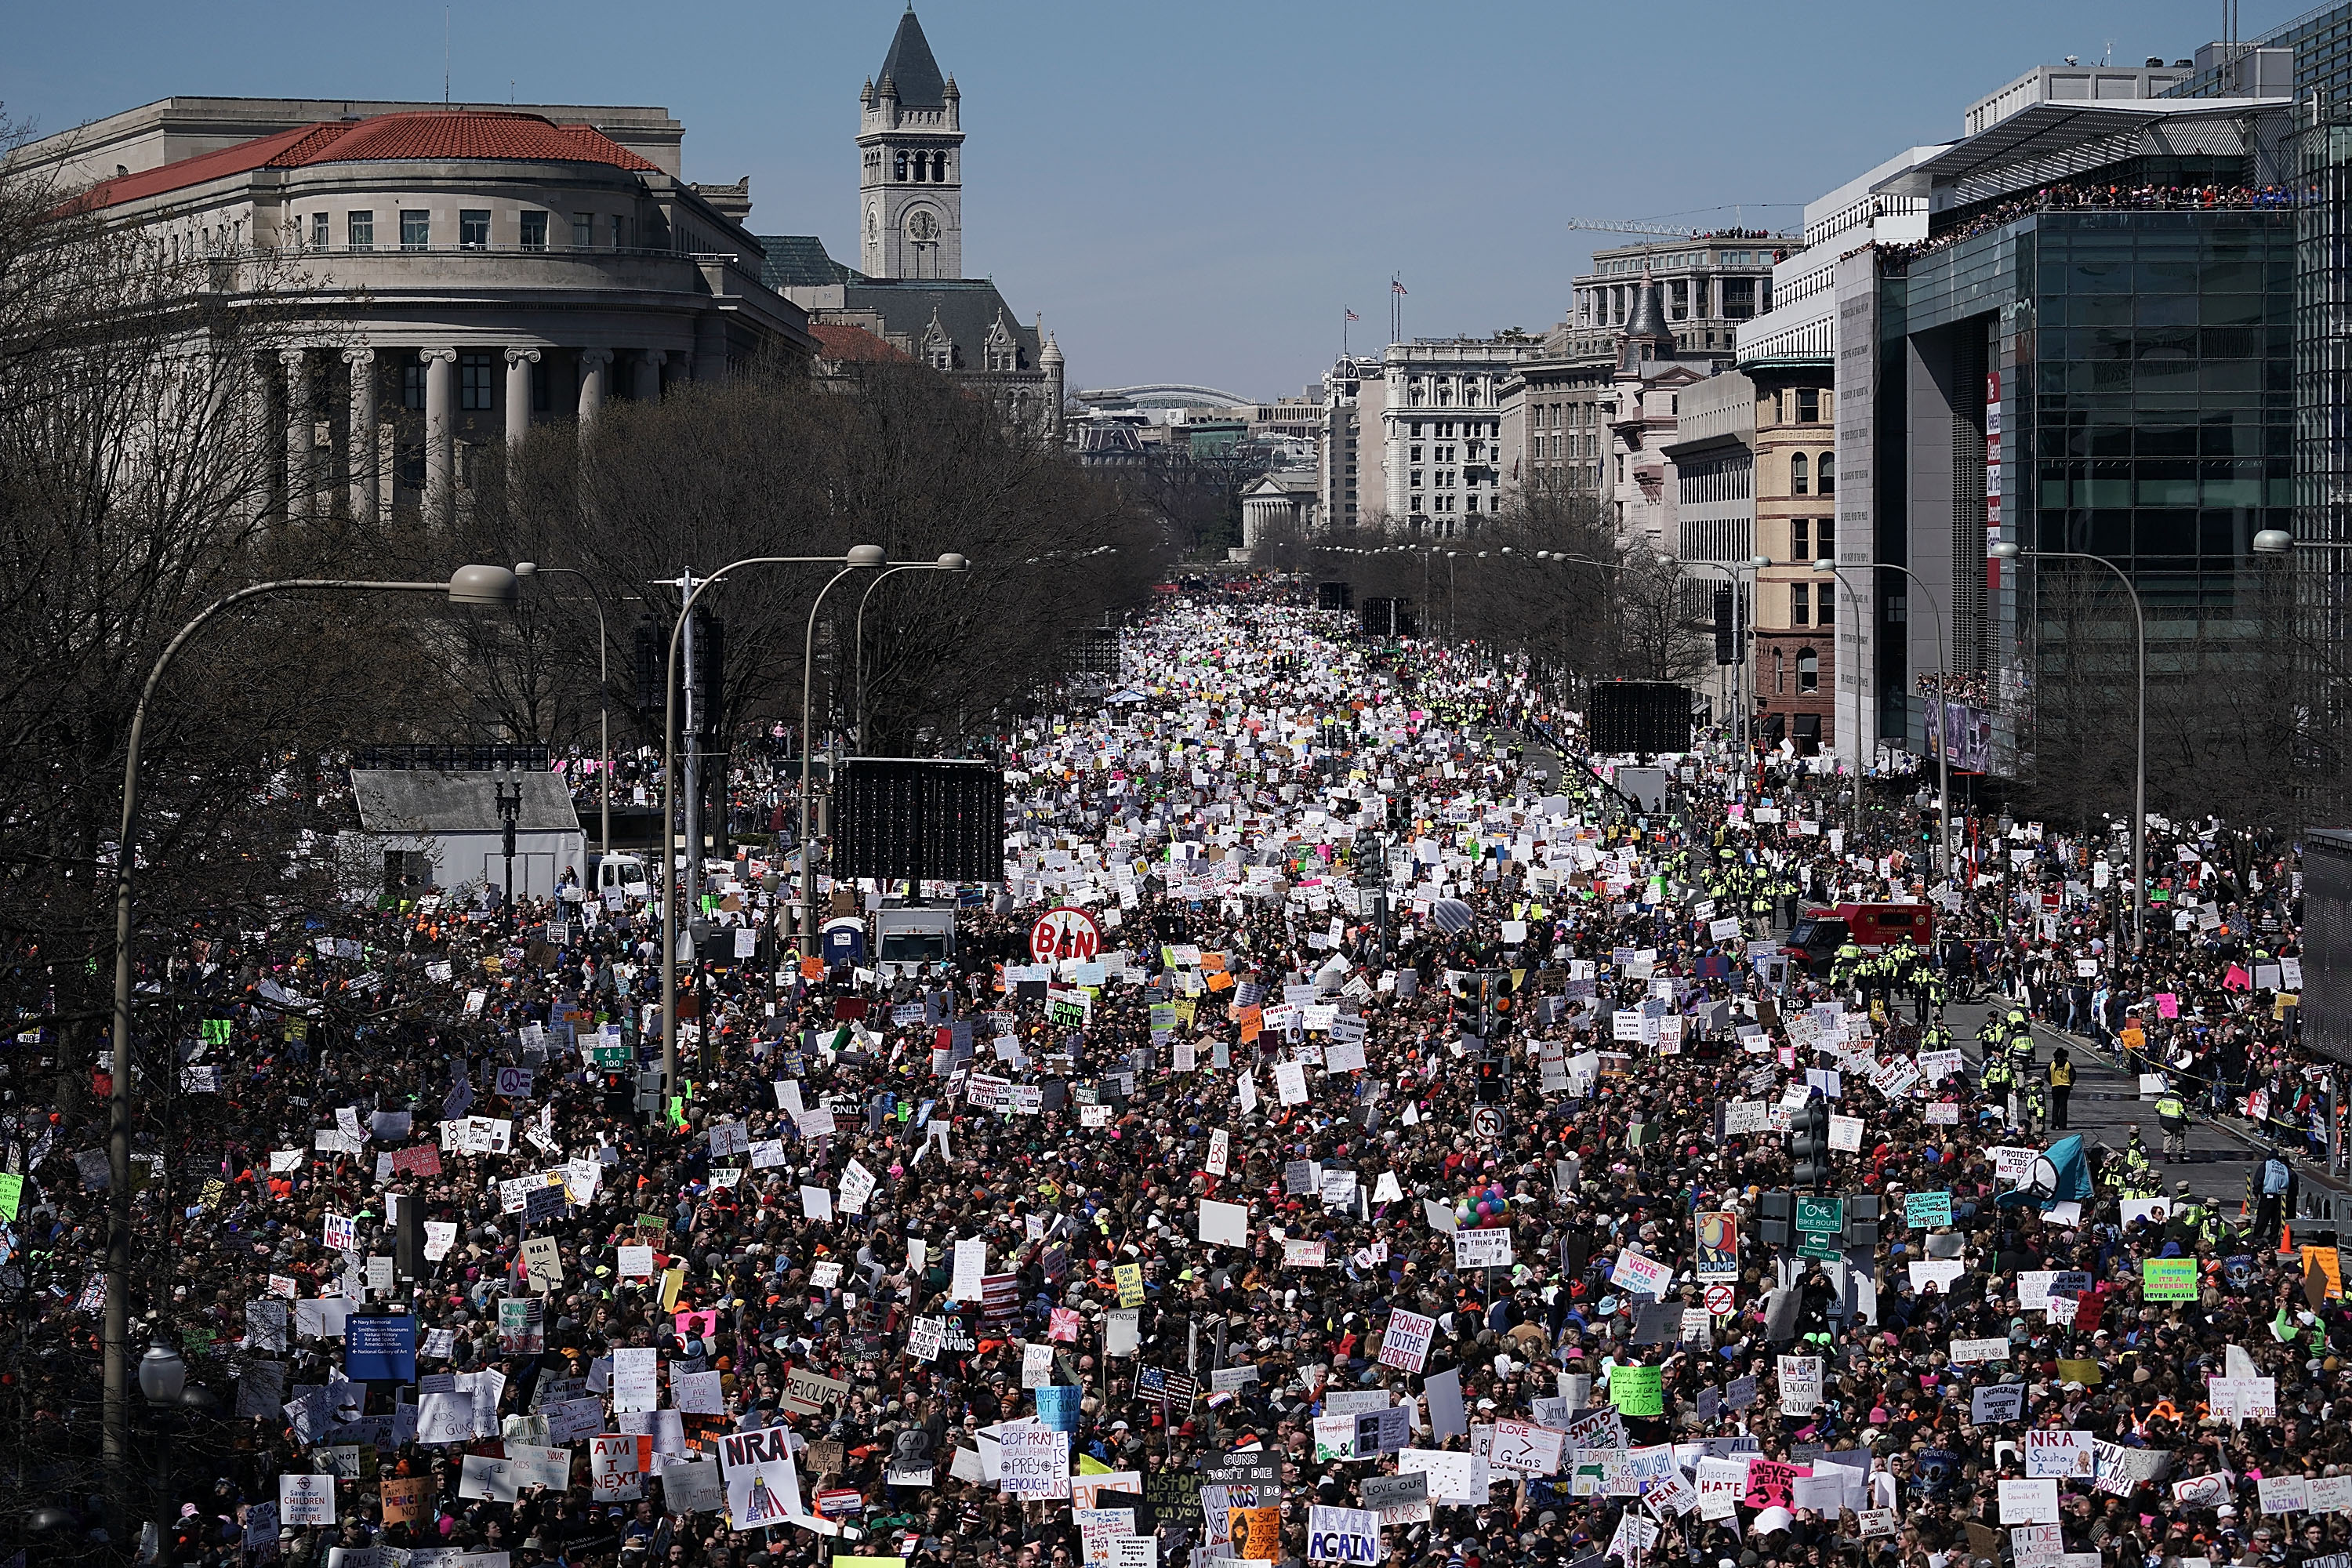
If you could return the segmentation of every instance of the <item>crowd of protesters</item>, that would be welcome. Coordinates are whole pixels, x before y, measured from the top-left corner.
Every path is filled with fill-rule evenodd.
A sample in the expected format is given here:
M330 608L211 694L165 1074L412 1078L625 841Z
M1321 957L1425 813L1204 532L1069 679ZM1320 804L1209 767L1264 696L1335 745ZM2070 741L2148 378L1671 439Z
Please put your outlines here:
M2058 183L1993 203L1922 240L1880 247L1882 263L1890 276L1900 275L1913 261L2041 212L2109 210L2121 212L2247 210L2294 207L2309 199L2309 193L2284 185L2195 185Z
M204 1004L180 1038L155 1029L139 1156L135 1331L182 1352L199 1396L165 1420L154 1553L181 1563L739 1568L866 1555L964 1568L1362 1559L1453 1568L1504 1563L1886 1568L2304 1568L2352 1546L2351 1328L2332 1250L2286 1249L2248 1213L2161 1192L2137 1150L2080 1149L2037 1187L2038 1136L1944 1008L1982 995L2176 1072L2181 1090L2305 1137L2314 1068L2293 1049L2295 860L2209 822L2155 831L2157 924L2145 953L2116 939L2130 891L2109 850L2029 823L1969 822L1947 879L1922 800L1874 794L1861 830L1815 760L1701 750L1678 762L1671 813L1629 806L1559 705L1517 671L1435 644L1367 646L1272 589L1183 595L1127 636L1122 685L1004 737L1009 805L1001 885L823 887L835 917L908 893L962 903L953 958L881 972L867 955L795 956L789 885L755 852L688 893L749 954L698 957L683 987L679 1080L646 1108L637 1075L661 1054L661 921L646 901L580 889L514 907L465 886L263 931L191 933L146 966L150 993ZM7 1394L26 1505L54 1509L30 1561L78 1562L132 1545L93 1464L104 1228L103 1111L18 1107L7 1133L17 1352ZM1937 922L1920 950L1792 965L1777 939L1806 901L1920 903ZM1822 1098L1834 1116L1824 1187L1846 1200L1842 1226L1790 1228L1791 1128ZM780 1518L734 1496L727 1437L782 1428L795 1461ZM350 1314L414 1320L414 1377L351 1381ZM1058 1487L1024 1463L1042 1426L1065 1457ZM1378 1485L1420 1474L1420 1502Z

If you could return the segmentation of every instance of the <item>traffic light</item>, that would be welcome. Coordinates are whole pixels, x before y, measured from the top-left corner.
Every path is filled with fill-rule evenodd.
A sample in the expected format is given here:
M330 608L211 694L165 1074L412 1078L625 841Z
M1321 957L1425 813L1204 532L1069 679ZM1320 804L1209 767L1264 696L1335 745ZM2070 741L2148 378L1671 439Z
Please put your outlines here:
M641 714L651 715L662 711L665 702L664 681L664 653L658 630L649 616L641 619L635 630L634 661L637 710Z
M1828 1105L1825 1099L1816 1097L1791 1114L1790 1152L1794 1165L1793 1179L1801 1185L1809 1185L1818 1192L1827 1184L1831 1174Z
M1791 1193L1776 1190L1762 1194L1759 1238L1765 1246L1779 1247L1788 1247L1792 1242L1793 1201Z
M722 619L696 611L694 665L695 713L698 734L707 741L721 735L725 670L725 632Z
M1738 663L1738 629L1736 624L1734 594L1728 586L1715 589L1713 595L1713 628L1715 646L1715 662L1719 668Z
M1476 1103L1483 1104L1500 1104L1506 1102L1507 1096L1508 1064L1507 1059L1496 1056L1487 1056L1475 1059L1472 1065Z

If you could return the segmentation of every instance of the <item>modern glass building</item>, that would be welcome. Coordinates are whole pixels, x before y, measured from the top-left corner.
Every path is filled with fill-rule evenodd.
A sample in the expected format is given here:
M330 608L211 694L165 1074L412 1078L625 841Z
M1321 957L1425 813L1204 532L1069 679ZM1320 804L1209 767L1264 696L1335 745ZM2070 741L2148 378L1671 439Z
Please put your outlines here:
M2102 556L2129 576L2147 611L2151 679L2207 675L2255 631L2245 617L2258 530L2288 527L2294 510L2297 205L2289 183L2291 105L2279 98L2200 103L2036 103L1946 149L1889 182L1931 202L1927 241L1877 248L1870 446L1874 557L1916 574L1849 572L1849 583L1871 577L1872 657L1880 737L1918 752L1927 749L1933 677L1948 657L1969 731L1979 736L1971 771L2019 773L2063 698L2131 679L2135 650L2128 609L2097 564L1990 561L1992 542ZM1919 588L1943 611L1946 644L1938 647L1937 616L1913 602ZM1841 287L1842 330L1862 325ZM1842 377L1859 372L1860 358L1842 355Z

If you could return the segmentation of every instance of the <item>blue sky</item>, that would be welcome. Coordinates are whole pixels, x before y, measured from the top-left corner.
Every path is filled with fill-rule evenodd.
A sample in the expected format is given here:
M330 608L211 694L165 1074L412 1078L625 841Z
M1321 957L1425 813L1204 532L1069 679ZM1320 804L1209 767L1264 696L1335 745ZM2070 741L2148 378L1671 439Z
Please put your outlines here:
M936 55L964 92L966 271L993 277L1024 318L1041 310L1067 354L1074 387L1174 380L1264 396L1296 392L1338 353L1342 307L1356 310L1360 349L1385 335L1388 278L1403 277L1409 336L1543 327L1557 320L1597 237L1568 226L1571 217L1654 218L1697 226L1794 222L1800 205L1907 144L1953 138L1965 105L2037 63L2186 58L2216 32L2214 0L2074 0L1780 4L1337 3L929 0L919 10ZM856 262L856 91L885 53L901 0L646 5L529 3L449 6L451 89L458 100L662 104L685 122L688 177L752 180L755 232L821 234L835 257ZM48 132L169 94L439 99L443 88L444 6L409 4L138 4L16 8L0 58L0 104ZM2243 7L2243 34L2255 37L2305 6L2259 0Z

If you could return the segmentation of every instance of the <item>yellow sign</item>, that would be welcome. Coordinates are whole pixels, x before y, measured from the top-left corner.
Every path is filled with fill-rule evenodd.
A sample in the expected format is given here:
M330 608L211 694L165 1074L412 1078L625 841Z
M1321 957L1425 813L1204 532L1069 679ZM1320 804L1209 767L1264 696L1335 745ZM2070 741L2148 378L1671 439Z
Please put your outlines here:
M1118 1304L1122 1309L1139 1307L1146 1298L1141 1268L1139 1264L1128 1263L1115 1265L1113 1273L1118 1290Z

